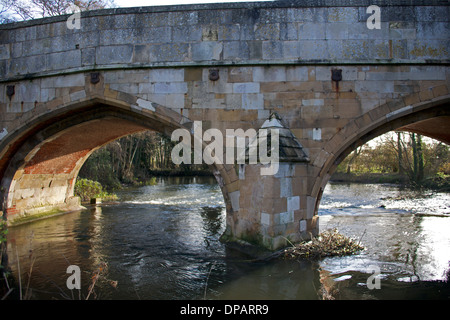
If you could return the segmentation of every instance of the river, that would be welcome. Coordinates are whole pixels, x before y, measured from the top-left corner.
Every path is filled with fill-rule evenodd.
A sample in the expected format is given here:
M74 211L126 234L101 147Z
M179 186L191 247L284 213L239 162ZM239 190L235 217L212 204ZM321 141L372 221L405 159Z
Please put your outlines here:
M12 298L19 298L19 273L23 296L27 288L31 290L31 299L82 299L87 297L92 280L92 273L104 262L107 266L95 284L90 299L336 299L448 299L450 295L450 265L450 194L428 192L416 193L390 185L358 184L329 184L325 189L319 212L320 230L336 227L342 233L359 240L367 248L357 255L327 258L312 262L279 260L266 262L251 262L248 256L227 247L218 240L225 229L225 211L222 194L213 177L187 177L163 178L151 185L129 188L118 193L120 201L45 219L10 228L8 236L8 259L16 289ZM71 274L65 273L68 265L78 265L81 271L81 290L69 290L65 282Z

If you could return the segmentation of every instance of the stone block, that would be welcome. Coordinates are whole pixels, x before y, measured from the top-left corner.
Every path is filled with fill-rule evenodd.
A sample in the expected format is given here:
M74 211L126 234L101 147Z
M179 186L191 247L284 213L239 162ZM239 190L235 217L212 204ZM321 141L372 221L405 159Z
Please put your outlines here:
M183 94L187 92L187 84L183 82L158 82L154 84L154 93L159 94L163 93L166 94L178 94L183 93Z
M135 94L139 93L140 87L140 85L136 83L113 83L109 85L112 90L116 90L121 92L125 92L131 94Z
M326 31L325 26L329 24L319 24L311 22L305 22L307 23L303 23L299 24L298 31L298 39L305 40L315 40L326 39Z
M287 163L281 163L280 162L278 171L275 175L276 178L282 178L289 177L293 177L295 172L295 167L293 164Z
M95 64L96 63L95 60L96 55L95 53L96 49L94 48L87 48L81 50L81 66L91 66Z
M314 215L315 211L315 207L316 199L315 197L307 196L307 219L311 219Z
M149 70L149 80L153 82L181 82L185 81L185 78L184 69L153 69Z
M245 83L233 83L233 92L236 93L259 93L260 91L260 84L256 82L249 82Z
M289 22L311 22L315 20L315 14L316 8L302 7L299 7L295 8L288 8L286 14L286 20Z
M240 205L239 206L240 196L240 191L235 191L230 193L229 193L232 209L234 212L239 211Z
M300 220L299 223L299 232L302 233L306 232L307 230L307 221L305 220Z
M49 69L54 70L66 69L73 68L81 66L81 50L72 50L72 51L53 53L46 55L47 64Z
M428 71L422 70L412 70L412 72L370 72L366 74L366 80L384 81L399 80L446 80L445 74L440 73L436 70L432 70Z
M305 40L301 42L300 53L299 60L324 60L329 58L329 52L327 44L327 41L315 40Z
M286 70L284 67L280 67L276 66L277 67L254 67L253 70L253 81L258 82L269 82L286 81Z
M261 221L260 219L261 224L268 226L272 225L271 218L272 215L264 212L262 212L261 215Z
M179 26L185 28L191 28L192 26L196 26L198 23L198 12L196 11L172 11L168 13L168 24L172 26Z
M70 99L71 101L75 101L80 100L86 98L86 94L85 90L80 90L82 91L78 91L70 94Z
M10 46L5 44L1 44L3 45L0 45L0 60L5 60L10 58Z
M128 38L124 41L119 43L147 44L162 43L171 43L171 27L154 27L152 28L140 28L133 30L133 35Z
M322 129L320 128L313 128L312 131L312 139L318 141L320 141L322 138Z
M348 39L349 37L349 31L350 29L351 31L354 26L352 24L344 23L326 23L325 26L325 37L321 39L331 39L335 40L344 39Z
M439 85L441 86L434 87L432 90L433 94L435 98L443 96L448 94L449 93L449 89L448 89L447 85Z
M308 71L308 67L287 67L286 70L286 80L289 81L307 81L309 80Z
M293 40L297 40L299 39L298 35L298 31L297 24L293 23L280 23L280 40L289 41Z
M386 93L390 93L394 92L394 82L392 81L359 81L355 83L355 91L358 92L369 92ZM368 75L368 73L366 73L366 78Z
M222 56L223 49L223 45L221 42L213 41L208 41L204 42L196 43L191 45L192 59L194 61L205 61L220 60Z
M152 102L142 99L141 100L140 98L136 100L137 107L138 105L140 108L149 110L154 112L155 110L156 112L155 107L154 107Z
M354 7L329 7L331 8L327 8L327 20L330 22L337 22L354 23L358 22L359 18L359 12L358 8Z
M302 105L305 106L323 106L324 104L324 99L305 99L303 100L302 101Z
M281 60L284 55L283 52L283 43L280 41L263 41L262 44L262 59L265 60Z
M426 89L420 92L419 91L419 95L420 101L425 101L433 99L434 96L433 93L432 89Z
M184 81L201 81L202 79L203 72L202 68L185 68L184 71Z
M101 204L102 202L101 198L94 198L90 199L90 204Z
M253 80L253 68L249 67L231 67L228 72L228 82L233 83L239 83L252 82Z
M264 98L263 94L247 93L243 94L242 95L242 109L248 109L246 110L256 109L264 109Z
M416 20L421 22L423 21L436 22L440 21L447 22L450 15L450 8L448 7L447 7L443 9L441 7L433 6L414 6Z
M154 45L150 47L150 60L153 61L165 62L172 61L184 61L188 59L189 53L190 48L188 43L174 43L172 44L164 44Z
M301 42L299 41L284 41L282 44L282 50L283 56L285 60L289 60L298 59L300 55L301 46Z
M292 214L295 210L299 210L300 208L300 196L290 196L292 197L287 197L287 208L288 212L292 212Z
M41 100L40 95L40 81L38 80L39 81L23 82L19 83L16 87L15 92L16 90L15 98L18 101L30 102L39 101Z
M277 224L284 225L290 223L294 221L294 212L292 211L286 211L288 212L283 212L278 214L278 219L276 220L279 220Z
M280 27L279 23L265 23L261 24L256 24L254 27L254 39L251 40L279 40L280 36Z
M133 45L117 45L115 46L105 46L97 47L96 54L96 63L100 65L116 64L117 63L129 63L132 61L133 53Z
M279 178L280 182L280 192L279 196L282 197L288 197L292 196L292 178L288 177L290 178Z
M420 100L419 93L415 93L408 95L404 97L403 96L403 100L405 104L406 105L412 105L420 102Z
M226 60L242 60L249 59L250 55L250 51L248 43L243 41L227 41L222 45L224 46L223 53L223 58Z
M219 25L218 30L218 40L220 41L224 40L227 41L231 40L235 41L240 40L240 25L228 24L224 25Z
M172 40L174 43L193 42L200 42L202 39L202 28L199 26L194 25L189 27L183 26L174 26L172 29Z

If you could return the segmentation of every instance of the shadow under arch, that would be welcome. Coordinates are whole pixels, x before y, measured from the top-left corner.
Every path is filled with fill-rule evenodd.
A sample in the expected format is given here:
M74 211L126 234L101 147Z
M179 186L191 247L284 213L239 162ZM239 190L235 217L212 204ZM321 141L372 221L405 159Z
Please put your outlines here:
M24 214L33 214L54 210L71 211L80 207L78 199L73 196L74 185L79 171L86 160L94 151L112 141L131 134L148 130L157 131L166 135L170 136L172 131L178 128L189 128L189 120L185 126L165 115L137 112L128 106L123 106L118 102L101 99L91 99L82 103L71 104L37 117L18 128L2 142L0 150L2 157L0 168L1 185L0 192L2 211L6 213L8 224ZM212 164L210 167L221 189L228 212L231 207L226 187L230 170L226 171L222 165Z
M351 122L332 137L323 150L330 155L318 174L312 189L312 195L316 200L314 211L314 216L317 216L323 192L329 180L339 165L353 150L375 138L390 131L397 130L408 131L418 133L441 141L450 145L450 96L445 96L426 103L422 103L415 106L410 105L391 112L386 105L382 105L375 109L372 113L378 116L370 118L368 113ZM358 119L363 123L365 118L373 119L368 125L362 126L357 125Z

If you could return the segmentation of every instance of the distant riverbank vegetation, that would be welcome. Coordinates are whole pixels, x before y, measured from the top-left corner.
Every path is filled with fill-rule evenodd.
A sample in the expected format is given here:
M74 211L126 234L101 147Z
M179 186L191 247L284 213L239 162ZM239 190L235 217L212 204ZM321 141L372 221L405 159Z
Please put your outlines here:
M450 150L449 146L441 142L412 133L398 132L389 132L372 142L359 147L343 160L332 177L331 181L366 183L392 183L415 188L427 188L450 193ZM84 199L97 193L99 197L108 197L108 193L126 186L132 186L148 184L156 177L167 176L204 176L212 174L207 164L197 165L174 164L170 157L171 151L176 142L171 141L169 137L153 131L146 131L124 137L106 145L92 153L80 171L75 193Z
M203 176L212 175L208 165L188 165L182 164L178 165L174 164L170 157L172 149L176 143L171 141L169 137L153 131L147 131L127 136L112 142L93 152L81 169L79 173L79 179L86 179L98 182L102 186L103 190L109 192L120 189L124 186L142 185L150 182L154 177L169 176Z
M341 182L378 183L392 183L414 188L426 188L450 193L450 147L446 144L414 133L396 132L390 132L378 138L376 142L366 144L357 148L341 162L331 179L332 181Z

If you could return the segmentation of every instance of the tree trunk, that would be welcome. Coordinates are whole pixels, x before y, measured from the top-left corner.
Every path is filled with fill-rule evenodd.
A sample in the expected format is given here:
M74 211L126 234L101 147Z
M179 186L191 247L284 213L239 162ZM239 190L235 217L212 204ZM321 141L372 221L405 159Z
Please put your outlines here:
M399 174L402 175L404 174L403 163L403 158L401 140L401 132L397 132L397 143L398 161L398 166Z
M424 177L424 160L422 148L422 137L419 133L417 136L417 147L418 167L418 172L417 176L418 182L422 181Z

